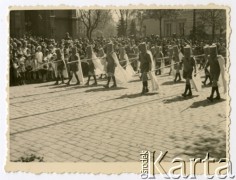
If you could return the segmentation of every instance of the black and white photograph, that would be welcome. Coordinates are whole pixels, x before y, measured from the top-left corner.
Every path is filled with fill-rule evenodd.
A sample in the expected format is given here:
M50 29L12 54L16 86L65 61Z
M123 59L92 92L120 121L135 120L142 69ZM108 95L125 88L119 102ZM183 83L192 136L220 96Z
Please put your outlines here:
M137 162L143 175L147 175L144 165L144 161L148 162L161 156L163 162L172 162L176 157L188 163L191 158L199 159L214 158L216 163L221 159L229 158L228 149L229 91L229 53L228 49L229 39L229 10L224 7L204 8L161 9L157 7L151 9L109 8L37 9L11 9L9 15L9 93L9 125L8 159L10 163L69 163L90 162L94 163Z

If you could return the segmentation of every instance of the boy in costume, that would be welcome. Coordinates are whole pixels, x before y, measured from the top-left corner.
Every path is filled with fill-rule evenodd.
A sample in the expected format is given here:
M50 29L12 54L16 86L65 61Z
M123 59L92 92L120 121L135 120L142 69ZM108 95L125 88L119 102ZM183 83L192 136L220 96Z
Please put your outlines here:
M103 87L108 88L109 88L109 84L111 79L112 79L114 83L112 87L111 85L112 88L117 87L116 80L115 75L114 77L115 69L116 65L115 60L113 57L115 55L114 48L113 44L112 43L108 43L106 48L107 52L106 61L107 59L107 73L108 77L107 84Z
M185 91L184 92L182 95L184 97L188 96L192 96L191 86L190 81L192 78L193 69L196 74L196 64L194 59L191 55L191 48L190 46L186 46L185 48L184 46L184 57L182 62L183 64L183 78L186 79ZM188 95L187 93L188 90Z
M67 85L70 85L70 82L72 79L74 73L75 79L76 77L77 83L75 84L80 85L80 83L77 73L79 69L78 70L78 66L79 54L77 52L77 48L75 47L72 48L72 53L70 57L69 55L68 61L69 77L69 81L68 79Z
M207 99L212 102L214 99L217 100L221 99L219 91L218 84L219 78L221 71L220 65L218 59L217 47L213 45L214 46L210 46L210 54L208 59L210 67L210 75L212 79L212 87L211 94ZM213 98L215 91L217 95L215 98Z
M141 78L143 86L143 88L141 94L145 94L145 93L149 92L148 85L148 75L147 75L149 71L151 71L153 63L152 62L150 54L148 52L146 43L141 43L139 46L139 48L141 53L139 54L140 68L141 74Z

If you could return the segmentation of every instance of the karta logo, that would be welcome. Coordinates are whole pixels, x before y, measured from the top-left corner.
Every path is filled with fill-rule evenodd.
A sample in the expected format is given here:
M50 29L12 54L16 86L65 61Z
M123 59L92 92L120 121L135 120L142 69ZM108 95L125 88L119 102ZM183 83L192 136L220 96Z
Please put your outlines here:
M220 179L231 178L232 180L235 176L232 173L232 165L228 158L222 158L218 161L217 161L213 158L209 158L209 153L206 153L206 157L204 159L196 158L198 159L191 158L187 161L186 161L181 158L177 157L173 159L170 163L172 167L165 168L162 164L162 162L168 152L164 152L164 154L161 150L159 154L156 159L156 152L144 151L143 150L140 154L141 156L140 160L142 164L141 174L141 178L144 179L155 179L155 174L159 174L165 178L168 179L176 179L183 178L196 179L196 166L197 164L201 164L203 169L200 169L202 173L200 174L203 175L208 179L212 179L216 177ZM212 172L214 173L210 173L210 168L215 168ZM186 168L190 170L187 174L186 169ZM217 167L212 165L213 163L217 165ZM179 172L181 173L177 173L177 171ZM188 168L186 167L189 166Z

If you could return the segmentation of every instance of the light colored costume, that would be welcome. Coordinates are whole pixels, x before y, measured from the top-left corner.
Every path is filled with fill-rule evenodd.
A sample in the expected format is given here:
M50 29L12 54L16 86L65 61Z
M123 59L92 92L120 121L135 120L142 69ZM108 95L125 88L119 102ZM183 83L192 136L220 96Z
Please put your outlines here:
M154 71L155 68L153 58L151 51L147 50L147 47L145 43L143 43L139 45L140 52L141 50L139 61L140 59L141 80L142 78L143 84L143 89L142 94L143 94L149 91L148 88L148 74L151 80L152 87L152 91L156 91L160 88L159 87Z
M36 70L42 69L43 68L42 63L43 65L43 54L40 50L39 52L36 52L35 55L35 66Z
M220 78L219 82L220 80L220 84L222 84L224 89L224 93L228 92L227 91L227 81L225 75L225 60L223 56L222 55L218 55L218 57L217 57L220 67L221 73Z
M129 80L132 80L134 75L135 75L135 71L134 71L132 66L131 65L128 57L125 51L125 49L126 48L122 47L121 46L120 51L119 57L120 61L124 62L123 64L125 65L123 66L125 70Z
M228 92L227 91L227 82L225 76L225 62L224 58L220 55L218 55L217 48L215 45L211 45L213 46L210 46L210 55L208 60L209 60L210 69L210 73L212 80L212 88L210 97L207 98L208 100L213 101L214 99L218 100L221 99L218 86L219 81L222 81L223 86L224 90L224 93ZM216 98L213 98L214 94L215 91L217 94Z
M118 84L126 84L129 80L129 79L128 75L124 69L120 64L117 56L115 52L112 53L112 59L113 57L116 66L115 69L115 73L114 75Z
M87 61L89 65L89 74L90 76L102 74L104 73L104 67L101 63L101 61L97 57L93 50L93 47L92 46L88 46L87 49L87 56L88 60Z
M117 83L122 84L126 84L128 82L128 78L126 72L121 66L119 62L118 58L115 52L114 51L114 47L112 43L109 43L107 46L107 54L106 58L107 62L107 67L108 81L106 86L104 87L109 88L109 83L112 77L114 83L113 87L116 87L117 85Z
M103 67L103 69L102 69L104 74L106 74L107 69L106 54L104 52L103 48L100 48L98 53L98 57L100 60Z

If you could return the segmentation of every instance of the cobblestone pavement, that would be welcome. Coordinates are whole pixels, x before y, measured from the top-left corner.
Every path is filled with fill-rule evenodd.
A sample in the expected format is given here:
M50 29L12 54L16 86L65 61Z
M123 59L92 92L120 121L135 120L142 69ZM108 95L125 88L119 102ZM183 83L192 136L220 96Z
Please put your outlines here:
M223 100L211 103L205 99L210 93L211 87L206 87L200 92L193 91L194 96L191 98L183 98L180 96L184 89L185 83L173 83L172 77L165 74L157 77L161 85L161 91L158 93L149 93L143 96L139 96L142 87L138 77L134 77L134 80L125 86L107 90L102 87L107 81L99 80L99 86L79 86L73 85L68 87L64 85L54 86L52 82L14 87L10 87L9 91L10 105L9 125L10 131L10 161L17 161L21 157L25 157L31 154L41 157L47 162L98 162L102 161L109 162L118 162L139 161L141 150L160 151L169 151L163 161L168 161L177 156L188 159L191 157L198 158L202 158L206 156L206 152L209 152L211 157L218 158L225 157L226 151L226 105L227 107L226 95L222 95Z

